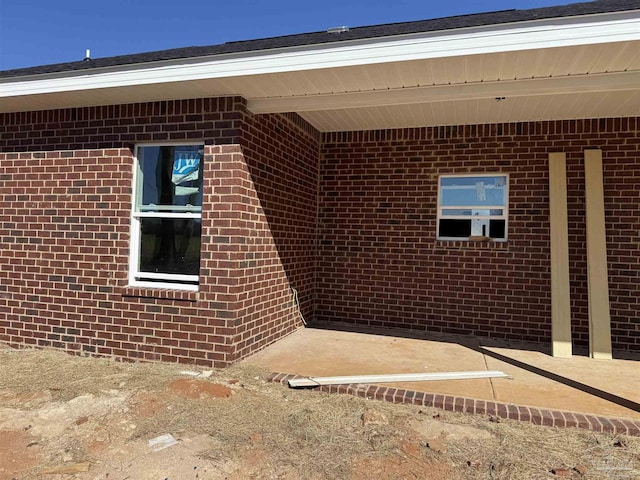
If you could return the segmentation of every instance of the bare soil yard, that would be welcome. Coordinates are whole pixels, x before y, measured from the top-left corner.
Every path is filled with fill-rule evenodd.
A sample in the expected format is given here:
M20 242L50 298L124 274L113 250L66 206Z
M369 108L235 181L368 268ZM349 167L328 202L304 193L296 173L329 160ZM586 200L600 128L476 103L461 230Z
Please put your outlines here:
M264 381L269 373L244 364L213 373L209 378L195 378L179 372L189 369L182 365L121 363L106 359L75 357L53 350L14 350L0 345L0 480L142 480L273 479L543 479L555 478L612 479L640 479L640 438L615 436L573 429L562 430L476 416L468 416L429 409L371 401L345 396L294 390ZM178 443L156 452L149 445L149 440L170 433Z

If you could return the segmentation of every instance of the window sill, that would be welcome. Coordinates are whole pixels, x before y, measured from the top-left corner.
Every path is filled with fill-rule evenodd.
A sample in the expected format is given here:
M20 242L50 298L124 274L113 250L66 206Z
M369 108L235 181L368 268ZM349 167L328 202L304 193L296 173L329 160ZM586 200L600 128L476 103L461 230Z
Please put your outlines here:
M493 251L497 250L502 251L508 250L508 241L504 240L470 240L466 239L454 240L441 240L437 239L434 243L434 248L440 249L469 250L484 250Z
M198 291L183 290L179 289L159 288L154 288L139 286L127 285L129 286L122 287L119 293L124 297L151 298L194 302L199 301L200 295Z

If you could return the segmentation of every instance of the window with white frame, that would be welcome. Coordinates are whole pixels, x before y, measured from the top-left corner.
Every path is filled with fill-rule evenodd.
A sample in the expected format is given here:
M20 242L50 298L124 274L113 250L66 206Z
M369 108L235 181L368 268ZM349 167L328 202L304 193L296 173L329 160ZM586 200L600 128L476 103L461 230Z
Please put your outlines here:
M137 146L135 155L134 192L131 232L130 284L137 286L198 290L201 242L202 188L203 182L202 175L204 146L200 144L150 144Z
M472 175L443 175L439 177L437 238L443 240L480 239L507 240L508 208L508 176L503 174L474 174Z

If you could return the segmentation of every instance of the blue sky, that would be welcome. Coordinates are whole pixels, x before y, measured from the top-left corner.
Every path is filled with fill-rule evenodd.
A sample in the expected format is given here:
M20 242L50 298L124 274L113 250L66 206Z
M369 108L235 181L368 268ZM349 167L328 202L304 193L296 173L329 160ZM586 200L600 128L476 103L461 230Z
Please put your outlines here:
M570 0L398 0L376 1L322 0L313 2L242 0L221 1L211 0L105 0L101 1L57 0L0 0L0 70L80 60L84 58L85 49L91 49L91 56L95 58L196 45L210 45L233 41L326 30L330 27L345 25L350 27L407 21L518 8L523 9L574 3Z

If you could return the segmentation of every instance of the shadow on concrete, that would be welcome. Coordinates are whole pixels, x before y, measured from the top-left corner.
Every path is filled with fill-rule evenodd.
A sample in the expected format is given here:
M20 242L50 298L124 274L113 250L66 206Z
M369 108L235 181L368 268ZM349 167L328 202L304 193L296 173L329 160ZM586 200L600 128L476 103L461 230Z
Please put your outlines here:
M535 351L549 355L551 354L550 346L504 341L467 336L438 334L416 331L408 331L370 328L345 324L337 324L315 323L307 327L322 330L334 330L373 335L390 336L450 343L463 346L500 361L586 393L640 413L640 403L631 400L549 371L490 350L486 347L506 348L522 350ZM633 354L629 360L638 360Z
M518 360L509 357L480 346L474 349L485 355L514 366L549 379L592 395L632 410L636 412L640 412L640 404L631 400L571 379Z

